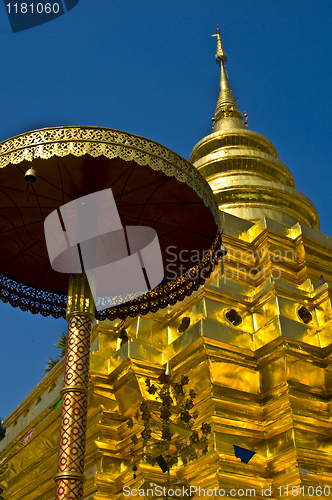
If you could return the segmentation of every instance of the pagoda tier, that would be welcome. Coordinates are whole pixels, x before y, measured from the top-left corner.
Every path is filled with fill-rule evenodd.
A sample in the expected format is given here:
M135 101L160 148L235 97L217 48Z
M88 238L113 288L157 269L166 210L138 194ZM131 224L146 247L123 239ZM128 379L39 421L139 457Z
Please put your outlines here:
M171 480L182 479L186 484L207 489L223 488L229 496L231 488L256 489L256 497L261 498L261 489L271 489L272 497L286 496L286 487L316 488L320 486L332 488L331 431L330 415L331 395L330 365L332 336L331 283L332 239L297 223L292 228L265 218L256 224L223 214L224 240L228 253L224 261L224 273L218 268L208 283L189 298L173 307L125 323L128 339L120 348L119 330L121 322L98 322L93 326L89 392L84 498L99 500L109 498L124 499L123 486L137 489L148 483L162 484L167 480L158 465L152 466L142 459L141 425L128 429L127 422L135 413L144 398L155 408L155 398L147 393L145 381L148 376L153 382L162 372L169 358L173 378L177 382L184 373L189 376L189 386L197 395L194 402L199 414L195 428L206 422L212 426L208 453L184 466L180 462L171 469ZM13 500L53 500L60 415L61 408L50 410L50 406L60 398L64 362L60 362L5 421L7 433L0 445L0 475L7 497ZM253 451L255 455L247 465L234 455L234 445ZM190 318L190 326L183 332L178 331L184 317ZM138 436L138 442L130 453L133 435ZM133 459L138 466L135 480L132 471ZM318 282L322 273L327 283ZM305 475L299 468L311 472Z

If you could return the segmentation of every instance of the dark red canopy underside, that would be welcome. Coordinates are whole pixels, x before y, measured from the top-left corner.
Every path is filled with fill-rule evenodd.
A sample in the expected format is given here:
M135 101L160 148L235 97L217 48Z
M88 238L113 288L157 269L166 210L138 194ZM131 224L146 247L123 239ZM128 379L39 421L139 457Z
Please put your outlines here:
M34 159L33 166L37 172L37 181L31 185L29 202L25 203L24 194L26 183L24 176L26 170L32 166L30 162L23 162L0 169L0 273L5 277L43 292L67 294L69 275L55 272L50 266L44 234L44 220L55 209L72 200L99 190L111 188L114 196L123 225L146 225L156 230L162 250L165 272L164 283L191 268L198 261L202 260L205 251L209 250L215 238L217 226L211 211L191 187L159 171L120 159L94 158L88 155L78 158L71 155L63 158L53 157L46 160Z

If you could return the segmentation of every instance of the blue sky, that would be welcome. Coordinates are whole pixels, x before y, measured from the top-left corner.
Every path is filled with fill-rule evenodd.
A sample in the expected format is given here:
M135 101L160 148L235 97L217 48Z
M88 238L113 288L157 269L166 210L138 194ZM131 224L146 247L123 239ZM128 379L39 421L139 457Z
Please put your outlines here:
M304 0L280 1L246 0L176 0L124 0L120 2L109 0L80 0L77 6L63 16L51 22L26 31L12 33L4 5L0 5L1 70L0 75L0 141L26 131L47 126L88 125L109 127L144 136L161 143L188 159L193 146L202 138L210 133L218 92L220 70L215 64L216 39L210 36L219 24L228 61L227 70L234 97L238 97L238 108L247 113L249 128L266 136L274 143L280 159L292 170L297 189L310 197L319 211L322 232L332 236L332 221L329 213L332 175L330 149L332 94L331 24L332 4L326 0L315 2ZM0 312L2 321L0 361L2 385L0 412L2 420L17 406L43 377L43 368L48 358L58 353L53 344L66 328L65 321L39 317L0 303Z

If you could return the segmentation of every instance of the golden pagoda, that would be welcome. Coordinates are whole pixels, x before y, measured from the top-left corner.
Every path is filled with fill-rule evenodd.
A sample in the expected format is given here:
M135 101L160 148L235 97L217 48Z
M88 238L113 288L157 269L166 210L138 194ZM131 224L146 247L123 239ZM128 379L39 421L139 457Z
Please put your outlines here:
M168 481L173 485L182 485L176 498L221 497L244 498L329 497L332 493L331 425L330 416L332 319L330 282L331 278L332 238L320 233L318 214L312 202L297 190L290 169L279 160L274 146L267 138L250 130L232 95L225 70L227 60L218 29L216 60L221 70L220 90L212 132L194 147L190 160L211 186L219 207L226 255L209 280L188 298L157 312L124 320L96 321L93 326L88 399L88 414L86 440L84 500L122 500L136 496L143 498L170 498L171 494L154 496L144 490L147 485L166 485L167 478L161 467L145 459L141 436L142 424L136 419L133 426L127 424L137 413L142 401L147 401L152 411L159 411L156 397L148 391L147 379L157 384L167 365L174 381L179 382L184 374L189 380L188 389L195 392L194 407L198 414L193 428L199 430L204 422L211 426L207 453L200 453L185 463L178 450L179 460L170 468ZM61 409L59 404L64 364L62 359L3 423L8 430L0 445L0 485L5 500L54 500ZM236 449L248 450L255 453L249 461L243 461Z

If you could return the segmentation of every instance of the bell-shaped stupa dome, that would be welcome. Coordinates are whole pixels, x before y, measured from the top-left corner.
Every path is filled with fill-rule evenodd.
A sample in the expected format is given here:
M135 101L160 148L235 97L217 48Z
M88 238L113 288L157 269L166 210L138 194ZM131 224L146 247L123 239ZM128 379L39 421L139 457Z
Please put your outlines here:
M206 179L212 188L220 209L233 215L252 221L257 221L262 218L266 217L289 225L297 222L318 230L320 226L317 210L310 199L296 189L293 177L287 166L279 160L275 147L269 140L262 135L247 129L247 117L240 112L230 89L225 69L227 58L222 46L219 29L217 27L217 47L216 60L221 69L220 92L215 113L213 129L211 134L203 138L194 148L189 159Z

